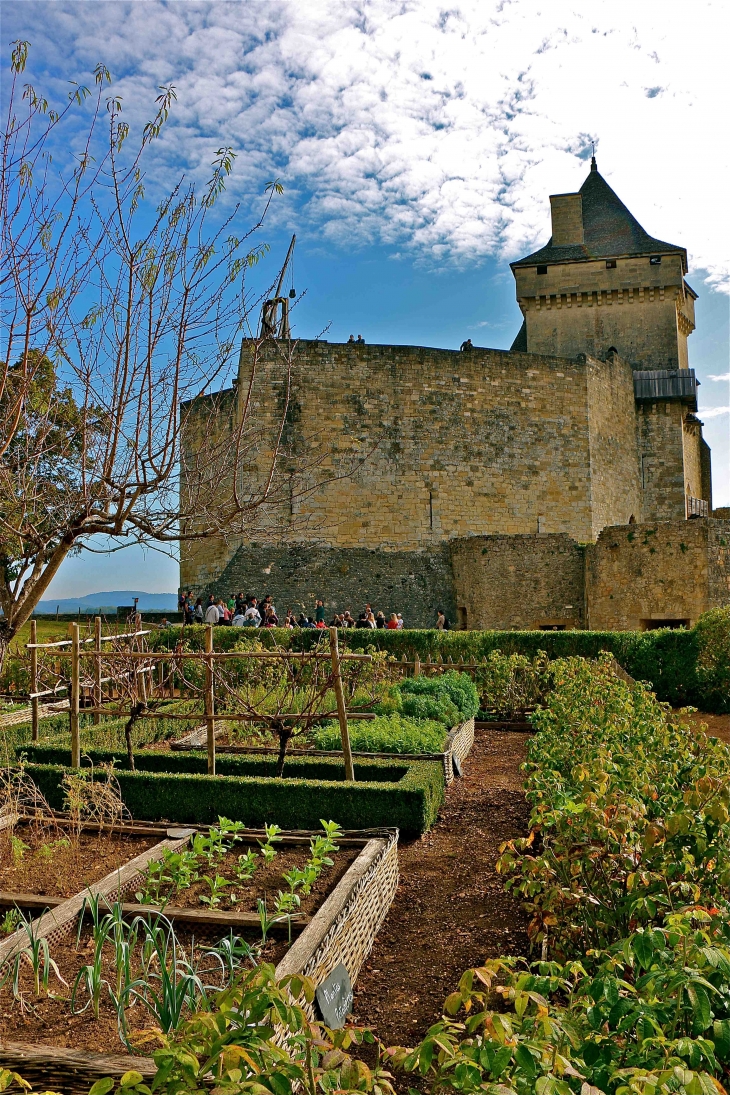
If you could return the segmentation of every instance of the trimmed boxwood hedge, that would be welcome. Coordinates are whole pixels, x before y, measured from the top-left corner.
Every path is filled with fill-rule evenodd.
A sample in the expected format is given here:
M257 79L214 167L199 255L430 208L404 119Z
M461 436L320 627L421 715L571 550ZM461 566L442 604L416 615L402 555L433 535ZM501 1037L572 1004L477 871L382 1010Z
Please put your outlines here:
M404 836L419 836L434 823L445 792L443 766L438 761L392 761L376 759L355 763L356 783L345 783L343 766L337 758L290 758L283 779L274 778L275 756L219 755L216 777L206 775L206 754L197 752L171 754L151 751L135 753L136 772L128 771L125 754L94 750L86 755L93 764L116 761L115 771L125 803L136 820L165 820L178 823L211 823L221 815L257 828L273 821L285 828L318 828L322 817L335 819L344 828L398 827ZM26 769L53 808L63 808L62 776L68 769L69 750L52 747L34 746L22 749L28 760Z

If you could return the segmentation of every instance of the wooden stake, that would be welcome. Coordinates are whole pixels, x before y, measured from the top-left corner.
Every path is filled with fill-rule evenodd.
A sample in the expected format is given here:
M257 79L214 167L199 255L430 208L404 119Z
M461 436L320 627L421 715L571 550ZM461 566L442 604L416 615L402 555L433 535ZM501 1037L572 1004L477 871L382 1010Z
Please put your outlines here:
M420 674L421 665L420 667L420 658L417 652L415 656L414 669L414 677L418 677Z
M332 667L334 679L334 689L336 698L340 728L346 780L351 782L355 780L345 701L340 670L340 664L338 644L338 632L336 627L331 627L330 632L330 644Z
M70 724L71 746L71 766L76 768L80 767L79 706L80 700L80 663L79 652L80 648L79 627L78 622L73 622L71 626L72 630L72 647L70 693Z
M207 658L205 665L206 669L205 678L206 685L205 690L205 707L207 734L208 774L215 775L216 762L215 757L215 729L214 708L214 692L213 663L211 658ZM213 625L208 625L206 629L206 654L211 655L213 651Z
M30 640L32 645L30 652L30 690L32 694L38 692L38 677L37 646L37 622L33 618L30 623ZM39 734L38 715L39 702L36 696L31 701L31 706L32 714L31 718L32 730L32 741L37 743Z
M95 649L96 655L94 661L94 681L93 704L94 708L100 708L102 703L101 676L102 676L100 653L102 648L101 637L102 636L101 617L95 617ZM96 712L93 717L94 726L101 724L101 714Z

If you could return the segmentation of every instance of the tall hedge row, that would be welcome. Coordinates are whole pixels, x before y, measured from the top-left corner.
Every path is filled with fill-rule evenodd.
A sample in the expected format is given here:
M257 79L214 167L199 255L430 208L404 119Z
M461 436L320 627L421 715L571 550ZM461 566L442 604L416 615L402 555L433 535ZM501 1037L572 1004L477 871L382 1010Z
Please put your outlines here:
M650 682L659 699L675 706L692 705L709 712L730 712L730 607L704 613L693 629L613 632L587 631L487 631L387 630L353 629L340 632L341 647L360 652L370 647L387 651L399 659L413 660L417 653L422 662L428 658L470 662L480 660L496 649L506 654L518 653L532 657L542 650L552 659L572 656L595 657L603 651L613 654L624 669L636 679ZM319 642L328 643L327 634L317 630L245 629L221 626L215 629L215 647L220 650L258 645L268 649L276 645L296 650L309 649ZM172 649L181 636L179 627L159 632L154 638L156 649ZM203 649L205 629L201 626L185 627L185 641L191 650Z

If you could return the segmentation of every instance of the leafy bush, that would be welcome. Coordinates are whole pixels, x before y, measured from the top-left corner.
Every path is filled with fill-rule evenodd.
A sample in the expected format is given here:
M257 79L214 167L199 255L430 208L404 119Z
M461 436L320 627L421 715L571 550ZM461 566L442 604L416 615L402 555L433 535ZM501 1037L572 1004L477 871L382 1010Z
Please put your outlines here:
M420 676L405 679L390 688L384 699L374 707L378 714L401 714L414 719L426 719L435 720L450 728L474 716L479 708L479 695L475 686L468 674L448 671L433 677Z
M704 614L700 619L694 629L697 642L697 666L696 673L700 691L706 704L706 709L719 712L730 712L730 606L712 610Z
M354 720L349 723L351 747L356 751L401 754L436 753L443 751L447 735L443 723L427 719L416 719L396 714L379 716L372 720ZM341 741L339 723L329 721L316 730L313 735L316 746L321 749L341 749Z
M538 732L529 745L525 787L532 806L530 836L505 844L498 867L531 914L530 936L544 948L542 962L500 957L464 974L458 988L445 1002L445 1016L416 1048L387 1051L395 1067L420 1075L426 1090L478 1095L723 1095L730 1070L730 747L682 723L641 684L627 685L615 677L609 656L594 664L573 658L552 663L554 686L545 708L532 716Z
M513 889L523 895L531 915L530 934L536 941L548 934L557 951L567 956L588 946L607 947L639 925L648 925L690 903L724 904L730 880L730 747L684 723L640 684L627 685L613 674L609 657L594 664L575 658L553 663L554 687L544 708L531 717L539 732L529 744L525 786L532 808L530 837L508 843L498 866Z

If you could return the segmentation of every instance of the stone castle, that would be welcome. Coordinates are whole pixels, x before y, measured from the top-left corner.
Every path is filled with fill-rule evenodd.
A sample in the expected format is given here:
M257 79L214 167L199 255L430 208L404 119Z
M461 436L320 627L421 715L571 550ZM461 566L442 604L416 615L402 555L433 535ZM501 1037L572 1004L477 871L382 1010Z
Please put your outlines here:
M510 350L448 351L415 346L334 344L322 340L287 342L272 337L243 344L238 378L232 389L185 404L184 465L191 467L214 406L218 426L234 436L245 398L252 401L260 446L244 470L254 483L262 475L279 429L288 385L281 468L311 465L310 487L279 498L272 525L277 535L243 542L212 538L181 544L181 586L198 592L271 591L279 608L311 611L318 596L330 611L373 606L403 613L407 626L432 626L440 606L462 628L642 628L693 623L705 609L730 602L730 522L712 517L710 454L697 416L697 381L688 364L687 338L694 328L694 292L686 282L687 250L649 236L601 176L594 160L579 193L551 195L552 237L546 246L511 265L524 322ZM291 374L282 366L290 350Z

